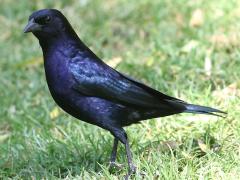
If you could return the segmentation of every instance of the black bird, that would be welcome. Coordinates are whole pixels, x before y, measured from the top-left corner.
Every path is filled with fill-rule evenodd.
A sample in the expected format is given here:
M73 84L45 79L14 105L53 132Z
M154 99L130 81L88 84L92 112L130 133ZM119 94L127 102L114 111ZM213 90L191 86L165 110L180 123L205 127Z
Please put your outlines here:
M136 168L133 163L128 140L127 135L122 127L148 119L176 114L184 112L191 113L198 113L222 116L216 113L224 113L224 112L213 108L190 104L181 100L164 94L115 70L107 65L88 48L79 38L68 21L62 13L55 9L44 9L32 13L28 23L24 30L25 33L32 32L38 39L43 52L45 73L48 86L51 94L56 103L65 111L76 118L91 124L96 125L111 132L114 137L113 149L111 156L110 163L115 164L118 142L122 142L125 146L129 169L129 173L135 172Z

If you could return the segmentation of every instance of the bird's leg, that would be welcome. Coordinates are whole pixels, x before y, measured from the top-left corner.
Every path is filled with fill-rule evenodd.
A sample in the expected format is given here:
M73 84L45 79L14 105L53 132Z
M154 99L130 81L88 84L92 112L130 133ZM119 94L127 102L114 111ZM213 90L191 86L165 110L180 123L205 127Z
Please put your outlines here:
M116 138L114 138L113 147L111 157L110 159L110 163L114 162L113 163L116 161L117 150L118 144L118 139Z
M127 139L125 145L125 146L127 158L129 168L129 172L128 175L130 175L136 173L136 167L133 163L132 159L132 155L130 149L129 143Z
M129 144L128 140L127 135L123 128L115 128L113 129L112 127L111 132L117 140L116 141L118 141L118 140L122 142L125 146L127 158L129 169L128 173L125 177L125 179L128 179L130 175L136 173L136 166L134 165L132 161L132 157ZM112 155L115 155L114 154L114 149L113 147L113 151ZM115 143L114 141L114 146L115 144ZM117 158L112 158L115 159ZM113 157L115 156L111 156Z
M118 141L120 141L116 138L114 138L113 148L112 151L110 159L110 169L115 166L120 167L122 167L116 163L116 157L117 153Z

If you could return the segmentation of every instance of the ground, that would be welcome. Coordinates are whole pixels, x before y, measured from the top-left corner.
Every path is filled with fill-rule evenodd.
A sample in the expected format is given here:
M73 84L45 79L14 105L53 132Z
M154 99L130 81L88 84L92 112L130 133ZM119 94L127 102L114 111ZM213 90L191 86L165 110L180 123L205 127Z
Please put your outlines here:
M172 0L115 0L99 0L57 1L53 2L49 0L39 1L31 1L23 0L19 3L13 0L2 0L0 8L0 100L1 104L0 113L0 179L120 179L126 172L126 168L108 171L108 162L111 151L113 138L109 133L99 128L74 119L58 109L51 97L46 84L43 67L42 53L36 38L29 34L23 34L23 29L28 20L28 16L35 10L50 7L61 9L84 42L99 56L112 66L125 73L165 93L182 99L188 102L214 107L228 112L228 116L224 118L202 115L183 114L151 120L126 128L129 137L135 163L138 168L138 174L132 178L141 179L140 171L145 173L145 179L240 179L240 108L239 104L240 88L240 0L214 0L210 1L202 0L189 1L185 0L176 1ZM118 162L127 166L124 148L121 146L118 153Z

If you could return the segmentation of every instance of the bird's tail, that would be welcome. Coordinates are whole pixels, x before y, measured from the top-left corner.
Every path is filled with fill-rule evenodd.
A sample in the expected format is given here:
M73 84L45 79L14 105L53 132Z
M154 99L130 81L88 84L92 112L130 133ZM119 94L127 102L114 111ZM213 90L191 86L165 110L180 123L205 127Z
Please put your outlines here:
M227 114L227 113L220 110L209 107L197 105L189 104L187 104L185 105L186 109L184 112L191 113L203 114L207 114L221 117L226 117L224 116L223 115L223 114Z

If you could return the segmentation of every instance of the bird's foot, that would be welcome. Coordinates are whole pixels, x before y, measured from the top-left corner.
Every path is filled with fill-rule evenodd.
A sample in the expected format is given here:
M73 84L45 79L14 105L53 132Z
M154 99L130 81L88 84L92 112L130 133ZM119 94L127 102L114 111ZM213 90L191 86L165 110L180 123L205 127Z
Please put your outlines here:
M140 175L140 177L144 179L146 177L147 173L145 172L140 172L139 174L137 173L129 173L123 177L125 178L123 179L127 180L133 175Z
M121 164L114 162L110 161L109 164L109 171L111 171L115 169L120 169L120 171L123 167L123 164Z
M135 165L134 164L130 164L129 169L129 174L135 174L137 169Z
M129 166L129 170L127 175L124 176L125 180L128 180L131 175L136 174L136 170L137 170L136 166L134 164L130 164Z

